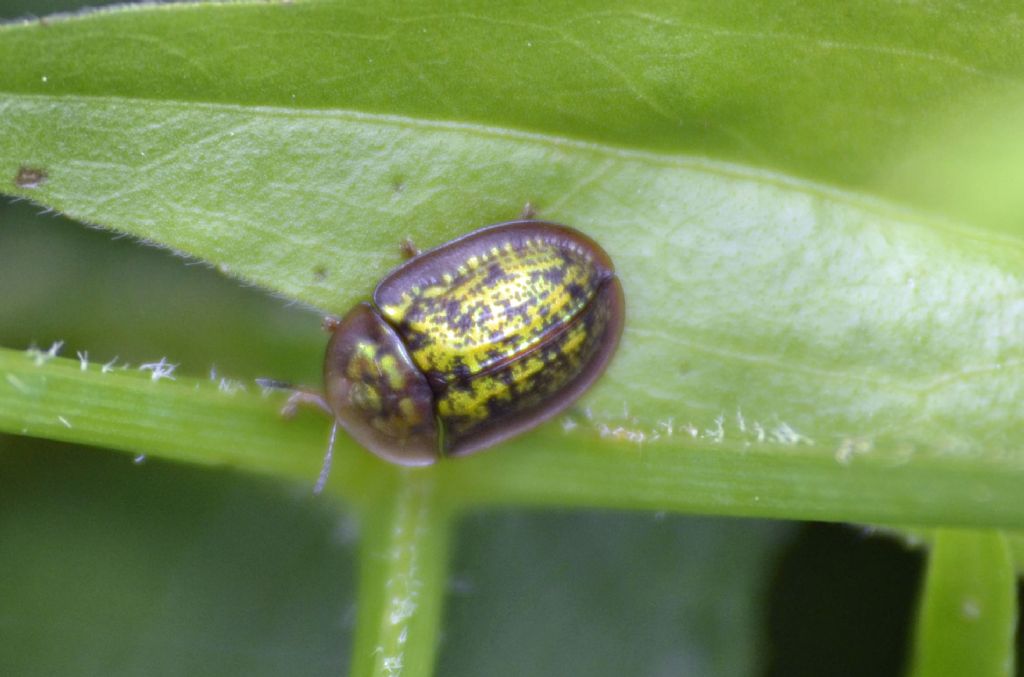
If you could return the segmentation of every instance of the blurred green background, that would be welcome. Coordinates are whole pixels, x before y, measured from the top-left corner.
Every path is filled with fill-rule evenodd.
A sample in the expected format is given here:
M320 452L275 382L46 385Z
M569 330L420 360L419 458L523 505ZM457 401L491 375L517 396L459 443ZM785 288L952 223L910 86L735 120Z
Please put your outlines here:
M128 455L25 438L0 437L0 675L329 675L346 663L354 622L356 525L332 503L310 496L310 485L290 485L235 473L133 459ZM469 516L458 531L438 671L439 675L745 675L819 675L827 664L831 674L868 675L902 674L922 558L895 541L855 527L620 513L501 512ZM240 285L204 265L48 214L27 203L0 201L0 345L18 348L64 341L63 355L86 351L92 361L149 362L165 357L185 374L216 374L250 383L257 375L316 384L324 341L317 313ZM0 20L74 9L78 3L0 1Z

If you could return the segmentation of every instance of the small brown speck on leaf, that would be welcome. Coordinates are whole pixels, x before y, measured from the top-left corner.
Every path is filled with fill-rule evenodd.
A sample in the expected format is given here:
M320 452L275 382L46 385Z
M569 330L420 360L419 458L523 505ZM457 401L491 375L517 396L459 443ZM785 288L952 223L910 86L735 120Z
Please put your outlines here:
M321 264L314 267L313 272L314 281L319 282L325 281L328 273L326 266Z
M15 185L20 188L34 189L45 183L48 177L47 173L42 169L24 166L21 166L18 171L15 177Z

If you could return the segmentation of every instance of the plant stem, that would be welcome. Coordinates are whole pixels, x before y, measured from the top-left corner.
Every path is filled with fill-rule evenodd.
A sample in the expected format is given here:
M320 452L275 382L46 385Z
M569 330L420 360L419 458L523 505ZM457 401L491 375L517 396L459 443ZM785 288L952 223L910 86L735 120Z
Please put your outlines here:
M970 674L979 677L1000 677L1014 674L1014 642L1016 619L1016 578L1006 538L998 531L966 531L943 529L936 532L931 550L919 615L913 673L914 677L938 677Z
M437 499L435 474L410 469L393 486L386 487L369 502L362 525L359 612L351 674L387 677L426 677L432 674L441 626L441 614L446 582L446 571L450 526L450 514Z

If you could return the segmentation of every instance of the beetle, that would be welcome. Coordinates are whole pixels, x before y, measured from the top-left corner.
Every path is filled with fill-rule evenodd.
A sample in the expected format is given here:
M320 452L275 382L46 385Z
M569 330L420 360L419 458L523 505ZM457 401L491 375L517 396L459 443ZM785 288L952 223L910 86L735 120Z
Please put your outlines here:
M330 318L324 325L331 333L324 359L324 394L298 390L290 401L313 401L335 418L316 493L326 481L338 424L366 449L386 460L403 466L420 466L481 451L531 428L564 410L601 375L615 351L624 325L625 303L622 288L608 254L589 237L570 227L531 218L487 226L414 256L388 273L377 285L370 302L357 303L341 320Z

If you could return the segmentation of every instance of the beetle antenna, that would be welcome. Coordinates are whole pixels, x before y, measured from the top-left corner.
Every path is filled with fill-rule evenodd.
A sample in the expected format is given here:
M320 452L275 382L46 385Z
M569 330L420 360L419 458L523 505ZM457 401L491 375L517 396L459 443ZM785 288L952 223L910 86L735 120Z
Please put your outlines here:
M330 473L332 463L333 453L338 425L336 421L332 424L327 450L325 454L321 470L313 490L314 495L319 495L323 489Z

